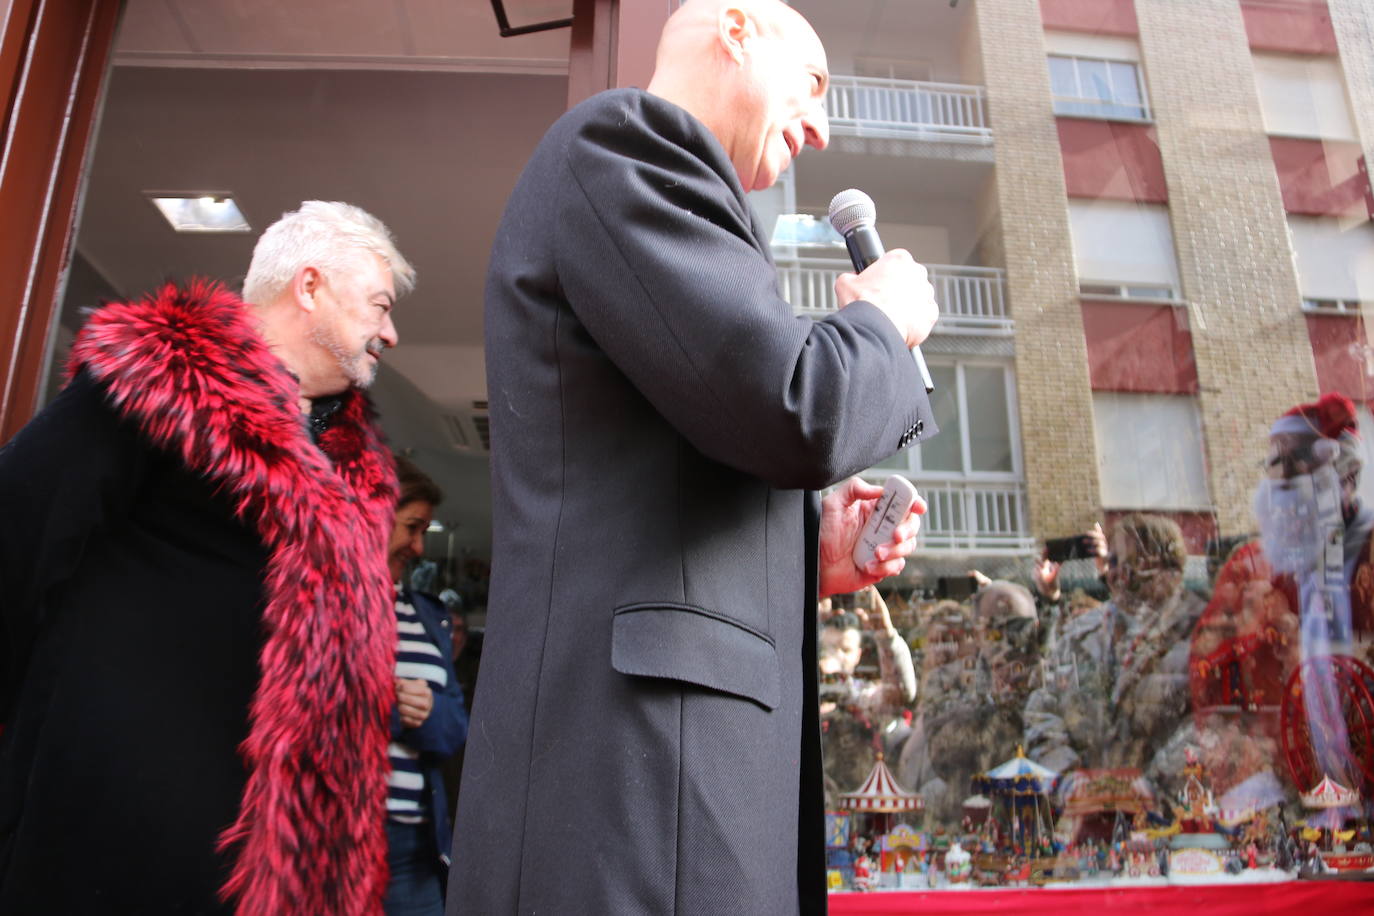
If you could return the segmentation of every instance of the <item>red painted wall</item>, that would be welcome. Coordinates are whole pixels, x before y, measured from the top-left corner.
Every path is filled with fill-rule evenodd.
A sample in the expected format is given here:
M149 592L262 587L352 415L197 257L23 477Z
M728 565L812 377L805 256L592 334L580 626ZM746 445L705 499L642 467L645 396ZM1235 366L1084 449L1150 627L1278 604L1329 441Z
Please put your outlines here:
M1328 9L1325 0L1241 0L1241 9L1251 49L1255 50L1324 55L1335 55L1338 49Z
M1362 150L1358 143L1296 138L1270 137L1271 150L1281 188L1286 212L1310 215L1346 215L1363 213L1367 209L1366 196L1369 192L1369 178L1358 168Z
M1089 358L1092 390L1147 393L1194 394L1199 390L1190 332L1185 310L1176 306L1107 301L1084 301L1081 306Z
M1134 36L1139 33L1132 0L1040 0L1042 21L1046 29L1089 33L1093 34Z
M1169 199L1155 125L1065 117L1059 117L1057 121L1065 178L1069 197L1165 203Z
M1374 400L1374 378L1369 375L1366 361L1363 355L1367 340L1363 320L1359 315L1344 316L1306 314L1306 320L1318 377L1319 389L1322 393L1334 391L1345 395L1358 403Z

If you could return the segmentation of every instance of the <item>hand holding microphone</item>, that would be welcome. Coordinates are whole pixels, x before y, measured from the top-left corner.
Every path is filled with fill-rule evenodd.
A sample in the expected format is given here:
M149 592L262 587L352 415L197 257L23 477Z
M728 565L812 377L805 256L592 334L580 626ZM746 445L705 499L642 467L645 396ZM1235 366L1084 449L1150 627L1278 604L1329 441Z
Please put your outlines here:
M929 335L938 317L938 307L925 268L915 262L906 250L898 249L886 253L875 229L876 209L870 197L860 190L850 189L834 195L828 213L832 224L845 239L856 273L841 275L836 282L837 301L841 307L859 299L868 301L884 312L897 328L915 357L927 392L934 391L934 386L918 347Z

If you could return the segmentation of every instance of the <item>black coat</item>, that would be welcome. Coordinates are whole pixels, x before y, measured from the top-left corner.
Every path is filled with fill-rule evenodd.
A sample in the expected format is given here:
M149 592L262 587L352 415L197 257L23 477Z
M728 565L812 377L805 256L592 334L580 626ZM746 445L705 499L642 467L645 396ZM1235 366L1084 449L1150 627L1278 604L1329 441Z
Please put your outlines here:
M798 317L779 295L766 241L720 144L684 110L636 90L606 92L568 112L545 136L506 207L488 276L486 324L495 524L488 624L458 812L449 913L791 913L823 909L825 895L814 637L818 501L814 491L887 457L918 422L935 431L915 365L891 322L869 303L857 303L821 323Z
M100 387L83 373L0 453L0 582L8 650L6 720L0 762L0 911L12 913L127 911L200 913L218 911L216 892L227 877L226 861L213 852L217 836L236 816L246 774L236 749L248 733L247 710L257 684L264 546L208 483L147 443L130 422L118 419Z

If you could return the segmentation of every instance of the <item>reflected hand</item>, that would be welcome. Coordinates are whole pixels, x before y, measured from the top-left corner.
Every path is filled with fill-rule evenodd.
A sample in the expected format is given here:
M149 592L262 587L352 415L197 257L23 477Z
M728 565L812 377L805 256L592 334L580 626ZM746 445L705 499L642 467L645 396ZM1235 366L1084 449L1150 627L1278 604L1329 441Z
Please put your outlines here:
M1060 591L1058 580L1060 564L1050 560L1045 556L1034 564L1033 573L1034 582L1039 593L1048 600L1055 600Z
M1104 577L1108 569L1108 555L1109 549L1107 539L1100 522L1096 522L1092 529L1084 534L1093 542L1093 557L1099 575Z

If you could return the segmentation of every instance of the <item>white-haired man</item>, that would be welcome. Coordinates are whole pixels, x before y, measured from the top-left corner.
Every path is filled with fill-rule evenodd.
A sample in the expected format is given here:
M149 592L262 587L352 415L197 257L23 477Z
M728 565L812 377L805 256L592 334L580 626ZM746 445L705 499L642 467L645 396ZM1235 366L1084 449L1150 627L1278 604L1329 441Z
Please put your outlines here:
M668 19L649 89L605 92L568 112L542 139L506 208L488 274L485 327L492 430L493 572L479 686L458 811L449 913L814 913L826 909L815 615L817 594L848 593L898 571L914 546L915 514L863 569L851 557L858 530L882 491L854 478L823 503L815 493L935 432L929 405L908 348L923 341L937 318L933 290L909 254L898 250L836 284L841 310L821 322L798 317L779 295L766 235L744 193L772 185L803 147L827 145L825 48L802 16L778 0L690 0Z
M107 305L93 313L73 346L71 383L0 452L0 634L5 666L0 700L0 912L138 912L379 913L385 882L386 720L394 699L392 665L395 631L386 547L396 495L394 466L379 438L364 394L382 351L398 343L390 309L415 276L382 223L356 206L311 201L270 227L256 245L243 301L213 283L165 287L141 300Z

